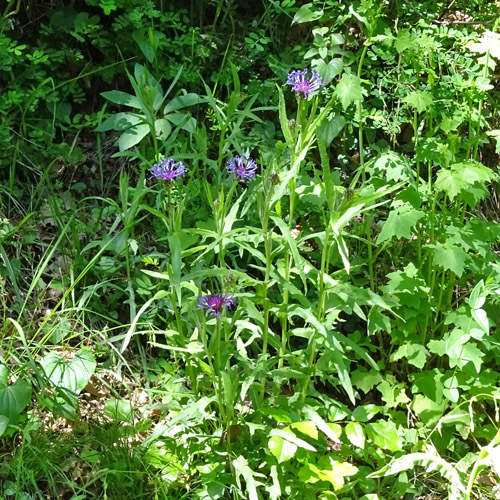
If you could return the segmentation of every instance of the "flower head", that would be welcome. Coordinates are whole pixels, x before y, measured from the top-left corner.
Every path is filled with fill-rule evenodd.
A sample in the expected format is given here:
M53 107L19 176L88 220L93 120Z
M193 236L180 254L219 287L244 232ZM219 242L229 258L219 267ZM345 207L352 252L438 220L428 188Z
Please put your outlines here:
M186 167L184 165L181 161L176 162L171 158L165 158L158 163L153 166L150 171L153 177L157 179L163 180L169 183L174 181L175 177L184 176L187 171Z
M230 309L235 305L233 299L226 292L221 294L215 294L204 296L198 297L198 309L207 309L207 315L214 316L219 318L221 313L224 306Z
M305 69L303 70L294 70L289 73L287 81L284 85L292 85L292 90L297 92L307 98L311 92L315 91L320 87L325 85L319 74L316 70L311 70L311 78L305 78L309 70Z
M252 179L256 175L257 165L253 159L249 157L248 159L242 156L238 155L228 161L226 168L229 173L234 173L237 180L246 179Z

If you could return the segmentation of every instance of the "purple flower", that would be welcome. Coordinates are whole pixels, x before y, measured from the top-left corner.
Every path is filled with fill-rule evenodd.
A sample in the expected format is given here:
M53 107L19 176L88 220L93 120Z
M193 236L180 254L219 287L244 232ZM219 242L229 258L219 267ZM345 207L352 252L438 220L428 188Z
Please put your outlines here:
M316 90L320 87L325 85L319 74L316 70L311 70L311 76L308 80L306 76L309 70L305 69L303 70L294 70L289 73L287 81L284 85L292 85L292 90L298 92L307 98L311 92Z
M163 180L169 183L174 181L175 177L184 176L187 170L181 161L176 163L172 158L165 158L158 163L153 166L150 171L153 177L157 179Z
M203 296L198 297L198 309L207 309L207 315L214 316L219 318L222 310L224 306L230 309L234 306L234 300L230 297L228 293L224 293L220 294L215 294Z
M246 179L252 179L256 175L257 165L253 159L249 157L248 159L242 156L238 155L228 161L226 168L229 173L234 173L237 180Z

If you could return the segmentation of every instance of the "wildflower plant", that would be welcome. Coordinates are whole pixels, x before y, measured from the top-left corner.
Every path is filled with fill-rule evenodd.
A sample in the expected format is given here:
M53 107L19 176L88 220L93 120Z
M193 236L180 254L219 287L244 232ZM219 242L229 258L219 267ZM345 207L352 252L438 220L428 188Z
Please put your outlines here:
M153 166L150 171L153 177L159 180L163 180L167 183L171 183L178 177L182 177L187 173L187 169L181 161L175 162L174 158L164 158Z
M240 155L236 155L227 162L226 170L230 173L233 173L238 181L241 180L250 180L254 178L256 174L257 166L256 162L250 157L248 159Z
M206 296L200 296L198 299L198 309L206 309L206 316L213 316L219 319L222 312L224 308L231 309L235 306L234 298L230 297L228 293L223 293L221 294L213 294Z
M288 75L287 82L282 86L290 85L292 86L292 90L298 93L302 98L308 98L310 94L317 90L325 84L317 71L313 70L310 71L311 75L308 79L307 74L310 72L307 68L303 70L292 70Z

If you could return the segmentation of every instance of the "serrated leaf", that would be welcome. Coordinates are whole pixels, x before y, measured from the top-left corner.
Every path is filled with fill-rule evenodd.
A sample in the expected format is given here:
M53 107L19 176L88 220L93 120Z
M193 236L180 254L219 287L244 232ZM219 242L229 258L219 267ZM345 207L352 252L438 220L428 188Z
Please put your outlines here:
M352 444L358 448L363 449L365 444L365 436L364 431L362 425L356 422L350 422L346 425L345 432L347 437Z
M406 50L415 46L415 41L414 36L410 33L409 29L404 29L398 31L397 39L395 40L394 45L398 53L401 53Z
M380 420L376 422L366 424L366 432L370 440L377 446L394 452L402 450L402 441L398 435L395 423L391 421Z
M404 357L408 360L408 363L413 365L420 369L424 367L429 352L423 345L410 343L405 343L396 350L391 357L391 360L396 361Z
M239 457L232 462L232 464L236 473L238 482L240 486L240 476L242 476L245 481L247 491L249 500L259 500L259 496L257 490L257 486L262 486L261 482L256 481L255 477L259 476L262 477L263 475L255 472L250 468L247 461L244 457L240 455Z
M295 454L298 448L298 446L291 442L286 440L279 436L272 436L268 442L268 446L272 454L275 456L279 463L282 463L290 460Z
M448 239L444 243L438 242L434 245L428 245L428 247L432 249L434 254L434 263L445 270L450 270L455 273L459 277L461 277L465 268L465 263L468 257L468 253L464 251L462 247L458 246Z
M390 211L388 218L384 224L376 242L378 244L396 237L397 238L403 238L410 239L413 232L412 230L420 219L425 215L422 211L414 209L410 204L406 203Z
M340 101L344 110L348 108L351 103L362 100L363 96L363 91L361 83L361 79L357 76L353 74L348 73L344 73L340 81L337 85L335 90L335 94Z
M433 100L432 96L429 92L423 91L417 90L419 91L412 91L402 100L416 110L419 113L426 109L432 104Z

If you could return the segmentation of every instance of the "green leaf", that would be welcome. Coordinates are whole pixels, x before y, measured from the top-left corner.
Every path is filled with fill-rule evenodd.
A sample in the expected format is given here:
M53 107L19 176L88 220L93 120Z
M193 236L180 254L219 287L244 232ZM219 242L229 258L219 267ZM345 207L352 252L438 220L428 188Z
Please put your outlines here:
M423 345L411 343L405 343L396 350L391 357L391 361L396 361L404 357L408 360L408 363L419 368L423 368L426 362L426 359L429 353L427 349Z
M137 30L132 33L132 37L139 47L143 54L150 63L153 63L155 56L155 52L154 48L151 43L150 37L145 36L142 30Z
M307 450L315 452L316 450L314 447L305 441L299 438L294 434L290 431L283 430L279 429L272 429L270 432L270 436L277 436L289 441L299 447Z
M391 421L380 420L373 423L368 423L366 426L366 431L369 438L375 445L394 452L402 450L402 442L398 435L395 423Z
M139 109L143 108L142 107L141 103L137 97L133 95L121 91L115 90L103 92L102 91L101 95L108 100L116 104L125 105Z
M295 422L290 425L290 428L299 430L302 433L315 440L317 440L319 435L316 425L311 422L303 421L301 422Z
M140 117L132 113L124 112L120 112L122 113L117 113L110 116L99 125L96 129L96 131L101 132L112 130L122 131L130 128L133 126L138 125L142 121Z
M434 264L435 264L441 267L445 270L450 270L459 277L461 277L465 268L465 263L468 258L468 254L464 251L462 247L458 246L448 239L443 243L439 242L434 245L427 245L427 247L432 249L434 254Z
M118 422L133 422L134 409L131 403L132 402L121 399L111 398L106 401L104 407L104 411L105 415L114 420Z
M350 422L346 425L345 432L347 437L352 444L360 449L364 449L365 441L365 436L362 425L356 422Z
M414 453L407 454L393 460L381 469L369 475L368 478L374 478L392 475L397 475L406 470L414 470L417 465L422 465L430 472L434 474L438 473L442 476L450 483L450 487L453 491L453 496L450 495L449 498L458 500L464 498L466 479L463 474L454 465L450 464L436 454L426 453Z
M324 143L325 147L329 146L334 138L341 132L345 125L345 119L342 115L338 115L329 120L325 119L318 128L318 136Z
M4 387L7 386L8 382L9 372L8 368L4 365L0 365L0 387Z
M325 84L329 83L337 76L342 72L343 68L343 62L341 58L331 60L328 64L322 59L313 59L311 62L311 67L319 73L321 78Z
M145 124L141 124L128 129L123 133L118 140L118 145L120 152L131 148L140 142L150 131L149 125Z
M32 391L32 387L30 383L23 379L18 379L13 384L0 389L0 414L11 420L21 413L30 402Z
M295 454L298 448L298 446L291 442L286 440L279 436L273 436L269 439L268 446L272 454L275 456L279 463L282 463L290 460Z
M413 178L414 174L407 158L393 151L386 151L379 156L371 168L367 167L367 171L377 171L383 174L387 181L409 180Z
M397 40L393 43L398 53L401 53L407 49L415 47L415 37L411 34L409 29L403 29L398 31Z
M426 91L422 91L418 90L419 91L413 91L408 94L402 101L406 103L415 109L419 113L425 110L431 105L433 101L432 94Z
M414 209L410 204L406 203L390 211L388 218L384 224L376 242L378 244L396 237L397 238L403 238L410 239L413 232L412 230L420 219L426 215L422 211Z
M321 9L317 9L314 3L309 3L301 6L299 10L296 13L293 19L292 24L299 24L313 21L318 19L322 17L325 12Z
M96 362L93 352L87 349L80 349L72 359L66 359L53 352L50 353L42 358L41 364L46 376L55 387L69 391L75 394L79 394L87 385L96 368Z
M461 193L462 190L468 186L468 182L459 174L449 169L441 169L438 173L436 179L435 186L437 190L441 191L445 191L451 200L453 201L456 196Z
M348 73L344 73L340 81L337 85L335 90L335 94L340 101L344 110L348 108L351 103L362 100L363 96L363 91L361 83L361 79L357 76L353 74Z
M0 437L3 435L7 427L9 422L9 418L8 417L4 415L0 415Z
M256 481L255 478L257 476L263 477L263 474L259 474L254 472L249 466L247 461L244 457L240 455L237 459L232 462L237 478L238 484L241 488L240 476L242 476L245 482L248 495L248 500L259 500L259 496L257 491L257 487L263 485L263 483Z

